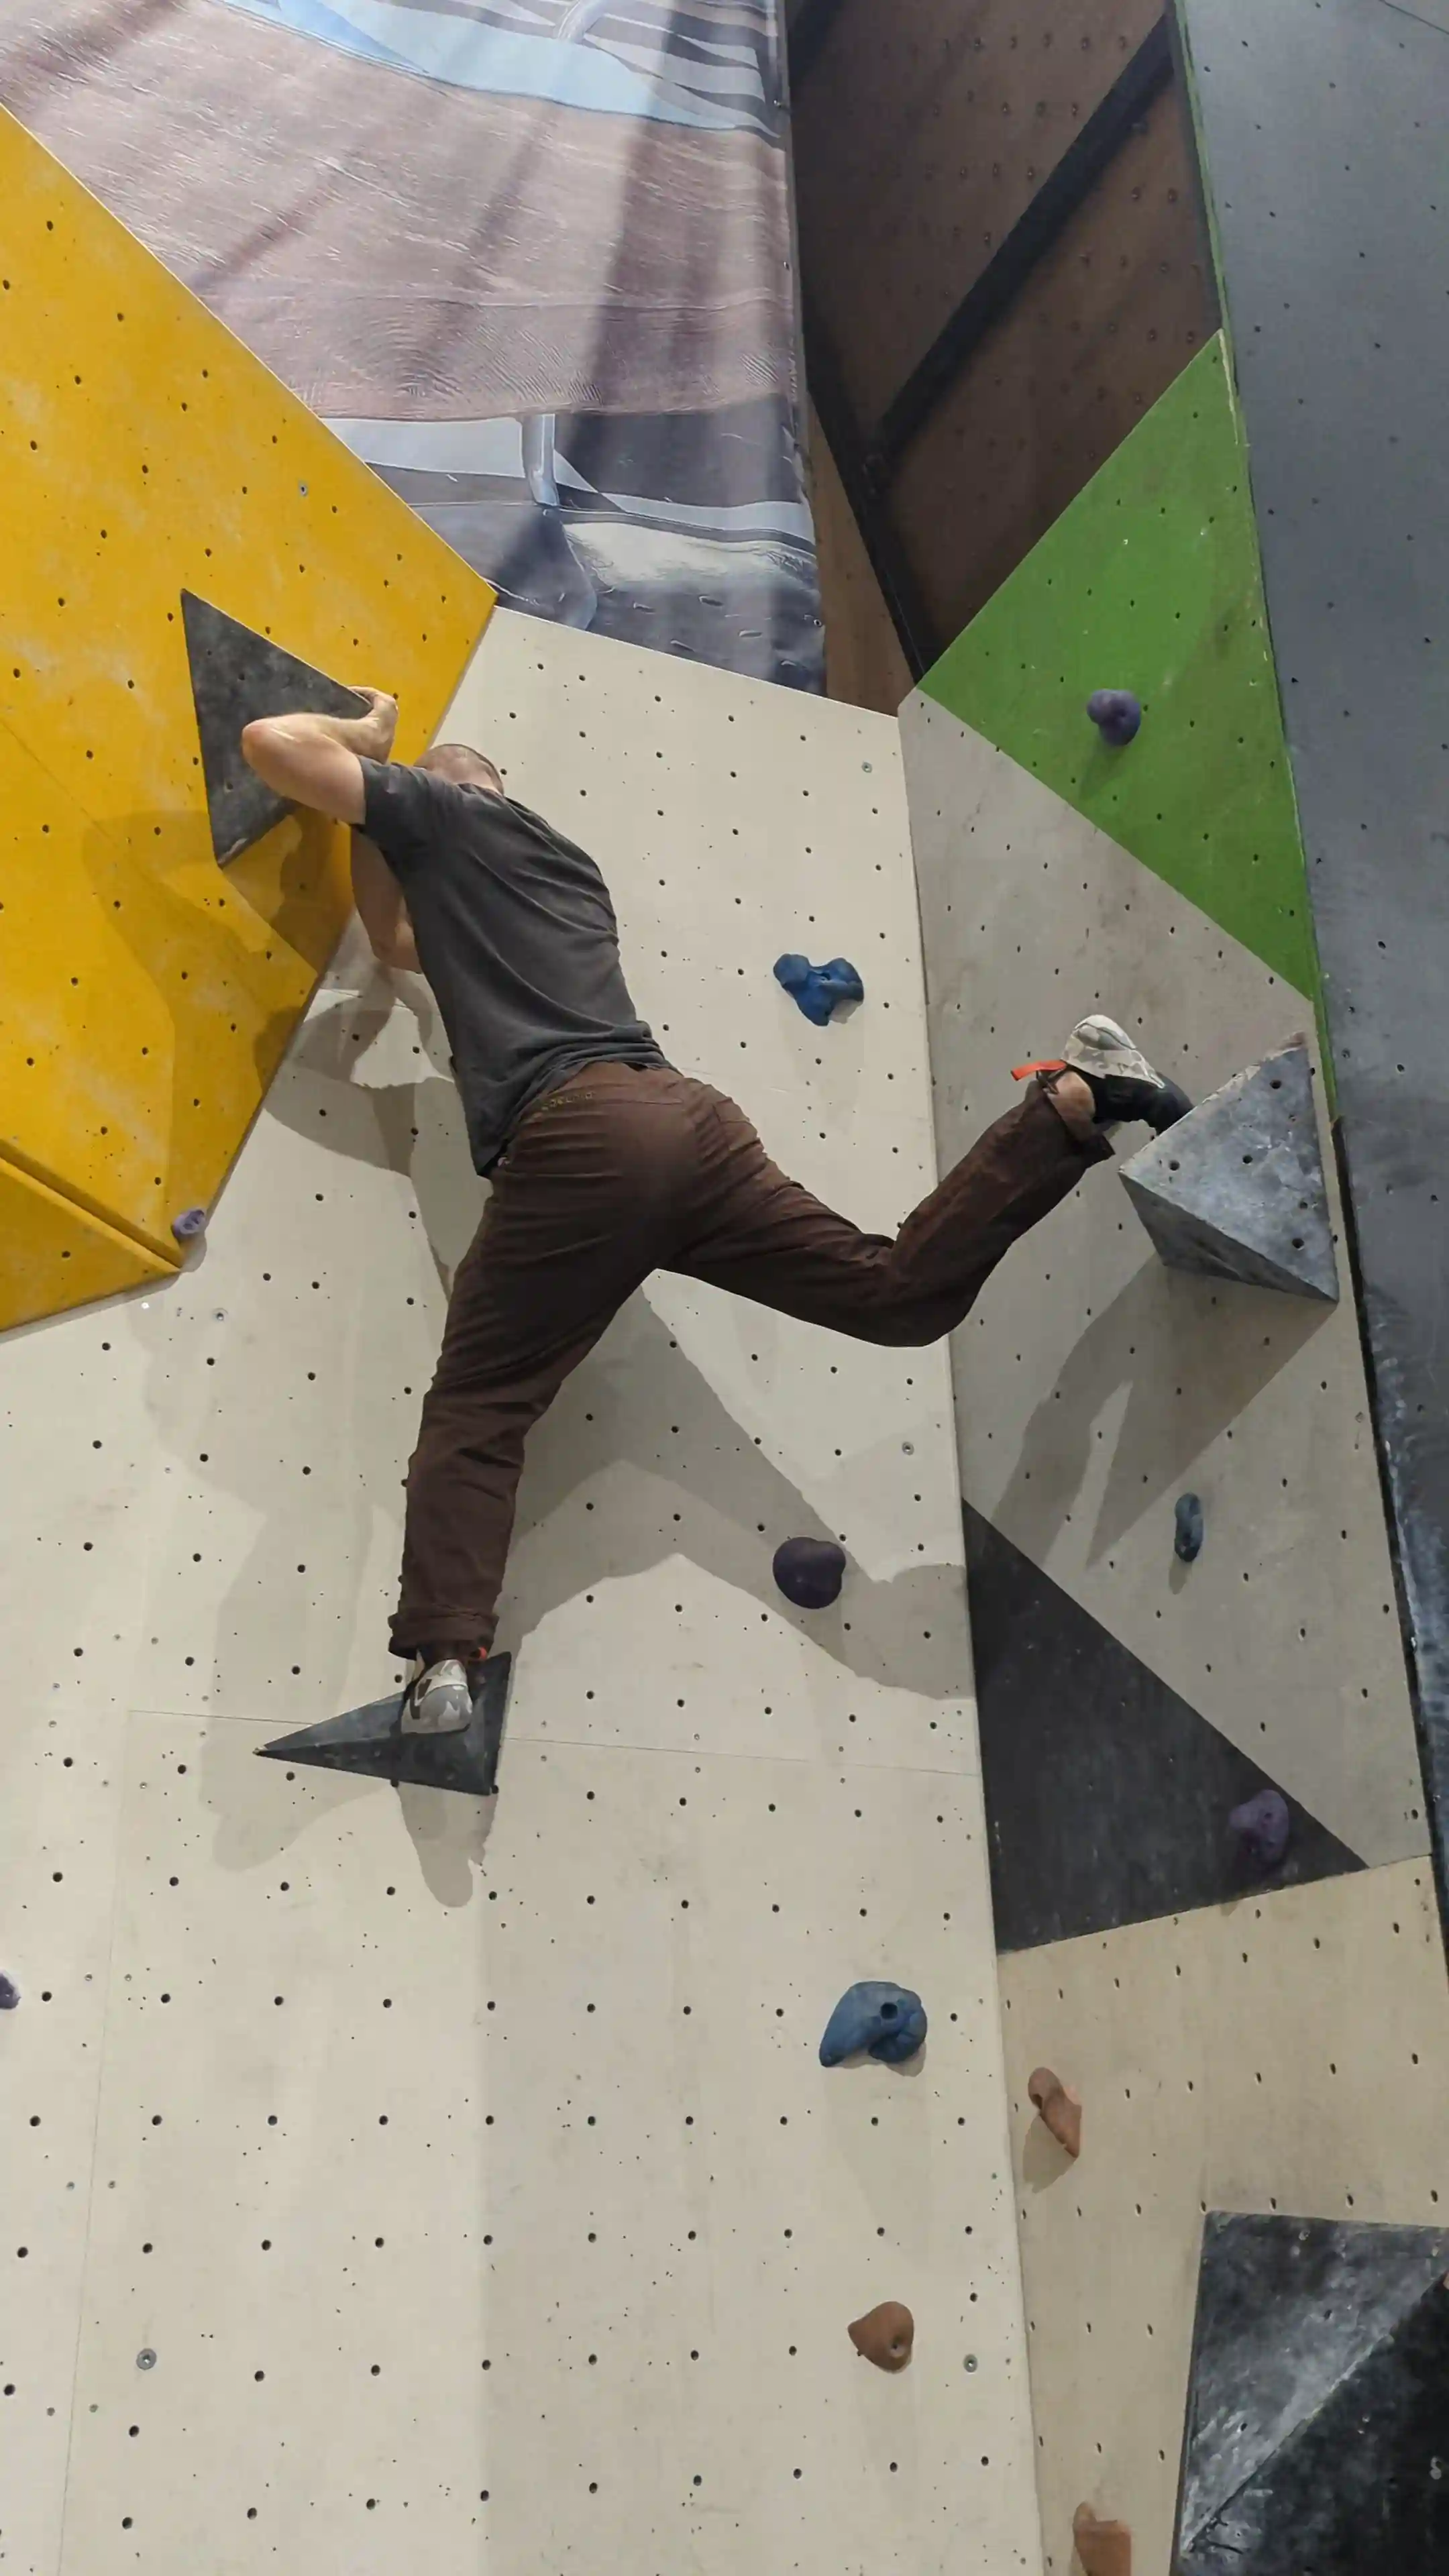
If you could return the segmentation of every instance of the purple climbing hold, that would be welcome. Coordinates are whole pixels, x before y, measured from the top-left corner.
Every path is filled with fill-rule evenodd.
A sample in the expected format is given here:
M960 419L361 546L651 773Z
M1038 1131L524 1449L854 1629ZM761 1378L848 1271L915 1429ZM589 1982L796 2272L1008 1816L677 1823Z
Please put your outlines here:
M806 1609L822 1609L839 1597L847 1561L844 1550L833 1542L802 1537L787 1540L776 1550L773 1560L773 1576L781 1592L796 1606Z
M826 1026L839 1003L863 1001L864 987L856 968L841 957L815 968L805 956L788 952L777 960L773 972L780 985L794 996L803 1013L817 1026Z
M1087 702L1087 714L1098 728L1103 743L1112 748L1125 748L1136 736L1142 722L1142 708L1138 698L1123 690L1104 689L1095 691Z
M8 1975L0 1973L0 2010L13 2010L19 2005L21 1998L19 1989Z
M1264 1871L1275 1869L1285 1856L1291 1836L1292 1824L1288 1802L1277 1789L1268 1787L1230 1812L1229 1823L1245 1858Z
M173 1236L178 1242L187 1243L199 1237L204 1233L207 1223L207 1209L202 1206L194 1206L184 1211L172 1220L171 1229Z

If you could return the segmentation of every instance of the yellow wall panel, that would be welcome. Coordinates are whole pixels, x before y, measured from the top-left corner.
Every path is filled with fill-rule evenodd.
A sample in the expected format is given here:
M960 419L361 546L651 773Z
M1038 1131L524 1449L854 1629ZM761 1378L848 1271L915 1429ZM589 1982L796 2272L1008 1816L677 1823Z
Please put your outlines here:
M414 756L428 741L487 620L493 592L352 456L16 122L0 113L0 333L8 377L0 433L0 732L0 937L9 923L0 1050L0 1128L23 1163L167 1252L171 1217L214 1196L336 936L346 909L345 836L319 820L288 819L223 872L212 854L180 605L183 587L337 677L387 686L400 697L399 756Z
M9 730L0 725L0 1149L171 1258L170 1220L183 1207L207 1200L242 1136L335 934L342 901L331 851L344 837L316 818L285 823L223 875L207 853L167 873L92 821Z
M0 1330L150 1282L154 1284L170 1278L178 1264L174 1246L171 1262L160 1258L37 1180L0 1159Z

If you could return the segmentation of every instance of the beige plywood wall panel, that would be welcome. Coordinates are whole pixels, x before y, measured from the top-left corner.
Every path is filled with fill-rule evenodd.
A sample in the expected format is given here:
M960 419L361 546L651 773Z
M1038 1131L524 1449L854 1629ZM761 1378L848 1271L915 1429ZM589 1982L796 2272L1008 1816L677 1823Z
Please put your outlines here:
M94 1797L61 1791L42 1830L12 1733L0 1769L22 1838L86 1893L75 1913L39 1903L0 2051L39 2047L33 1988L77 1986L109 1956L104 2010L34 2057L4 2187L46 2227L47 2270L14 2260L5 2370L32 2409L24 2544L46 2576L142 2563L160 2576L303 2560L359 2572L423 2555L447 2575L779 2560L830 2576L848 2559L905 2576L1034 2575L1040 2558L946 1353L872 1350L670 1279L630 1304L532 1444L504 1619L518 1665L497 1810L257 1761L264 1740L384 1689L404 1471L449 1280L481 1206L433 1012L374 973L354 941L337 958L191 1264L162 1293L0 1341L12 1643L50 1724L114 1729ZM503 760L511 789L594 848L613 888L633 989L679 1062L738 1094L783 1162L872 1227L894 1226L934 1177L919 940L895 725L503 615L447 723ZM872 1972L918 1983L932 2027L919 2069L820 2068L819 2033L844 1986ZM853 1568L837 1608L809 1619L774 1591L769 1557L784 1536L845 1529ZM794 945L856 957L867 1001L829 1030L812 1029L770 974ZM876 2297L917 2308L917 2356L898 2380L856 2358L844 2329ZM72 2141L59 2207L30 2140Z
M114 1975L64 2569L119 2557L162 2566L267 2567L308 2533L327 2566L391 2569L400 2550L452 2569L675 2563L732 2571L745 2559L959 2571L1031 2566L1019 2509L1031 2483L1004 2123L977 2109L1000 2049L984 1884L964 1881L981 1829L974 1785L882 1771L864 1793L807 1765L514 1744L471 1905L440 1905L412 1836L429 1830L390 1789L256 1763L256 1726L139 1716L131 1723ZM888 1956L932 1995L936 2021L920 2070L820 2070L815 2046L842 1977ZM891 2380L856 2357L845 2325L881 2295L906 2299L919 2318L912 2368ZM461 1799L444 1823L460 1861L486 1816Z
M26 1701L7 1706L0 1815L0 1966L20 2000L0 2015L0 2179L3 2183L5 2239L0 2260L0 2523L6 2567L37 2573L57 2566L64 2511L81 2285L92 2207L92 2162L108 2001L113 1888L124 1757L124 1724L103 1706L83 1714L44 1705L44 1675L32 1672Z
M1047 2569L1068 2569L1072 2510L1083 2498L1133 2524L1139 2565L1164 2570L1170 2553L1203 2216L1211 2208L1443 2226L1449 2201L1443 2142L1449 2114L1449 1991L1428 1863L1408 1862L1019 1954L1000 1962ZM1034 2117L1026 2088L1031 2069L1044 2060L1079 2089L1083 2102L1083 2152L1072 2165Z

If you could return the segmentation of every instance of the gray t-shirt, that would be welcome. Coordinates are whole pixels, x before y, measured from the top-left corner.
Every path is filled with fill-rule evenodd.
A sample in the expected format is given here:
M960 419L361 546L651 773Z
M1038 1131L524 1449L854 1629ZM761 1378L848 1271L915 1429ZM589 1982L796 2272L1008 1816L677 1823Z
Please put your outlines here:
M450 1041L476 1169L488 1172L526 1108L589 1062L606 1060L647 1067L667 1061L632 1005L620 966L615 915L603 878L591 858L527 808L479 787L457 784L420 768L363 760L366 831L403 887L419 955Z

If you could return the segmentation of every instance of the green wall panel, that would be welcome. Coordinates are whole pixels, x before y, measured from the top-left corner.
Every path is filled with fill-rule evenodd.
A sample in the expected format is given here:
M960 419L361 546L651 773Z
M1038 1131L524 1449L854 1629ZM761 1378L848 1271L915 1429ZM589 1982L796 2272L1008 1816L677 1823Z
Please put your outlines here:
M920 684L926 693L1043 780L1318 1005L1320 994L1302 851L1267 626L1244 440L1221 334L1199 353ZM1096 687L1131 689L1144 705L1138 738L1122 752L1104 748L1084 708Z

